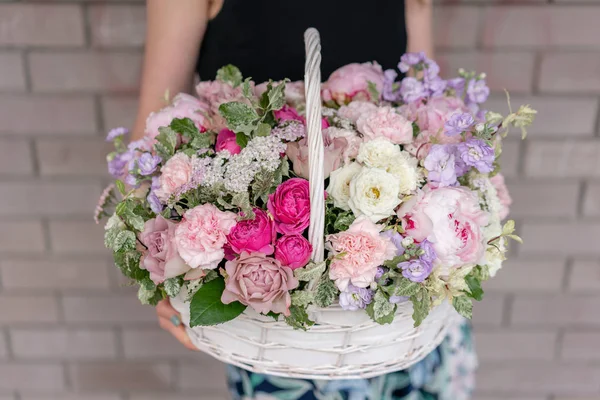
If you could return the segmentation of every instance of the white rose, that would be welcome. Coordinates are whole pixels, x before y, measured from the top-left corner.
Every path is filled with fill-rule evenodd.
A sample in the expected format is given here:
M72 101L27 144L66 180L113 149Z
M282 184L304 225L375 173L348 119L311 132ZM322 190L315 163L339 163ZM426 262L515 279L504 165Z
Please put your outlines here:
M368 167L379 168L387 170L389 166L393 163L395 158L399 156L400 152L400 147L394 144L385 137L379 137L372 140L362 143L358 153L357 160Z
M364 168L350 181L350 197L348 204L355 216L366 215L372 222L376 222L393 214L395 208L400 204L399 191L399 187L394 176L382 169L374 168Z
M355 176L361 171L362 167L357 163L350 163L341 168L331 172L329 185L325 191L334 199L334 206L346 210L350 210L348 203L350 196L350 182L354 176Z
M418 160L406 151L401 151L397 157L388 167L386 171L395 176L399 181L399 193L406 195L416 191L419 183L422 179L423 175L421 171L418 167Z

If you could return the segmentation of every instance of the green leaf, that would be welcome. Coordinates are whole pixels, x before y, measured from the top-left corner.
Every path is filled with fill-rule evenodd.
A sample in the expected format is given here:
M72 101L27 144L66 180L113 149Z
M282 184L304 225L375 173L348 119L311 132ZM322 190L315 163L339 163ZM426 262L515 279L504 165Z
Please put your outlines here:
M367 89L371 100L375 101L379 101L380 97L380 94L375 83L371 81L367 81L368 85Z
M121 180L117 180L116 179L115 184L117 188L121 194L121 195L125 196L126 194L126 190L125 185Z
M189 145L189 146L195 150L201 149L205 149L210 148L214 144L215 140L215 135L207 132L205 133L200 133L193 138ZM193 154L197 153L193 150Z
M422 286L419 283L413 282L406 278L403 277L396 281L393 291L393 295L398 296L402 296L409 297L417 294Z
M309 281L317 279L321 277L325 271L326 267L326 263L325 261L318 263L311 262L306 266L302 268L298 268L294 270L294 275L298 280L303 281Z
M431 300L430 296L428 292L425 288L421 288L423 289L417 294L409 297L413 304L413 318L415 327L419 326L428 315L431 307Z
M259 198L261 198L269 194L273 185L275 176L275 172L270 172L263 169L255 175L254 180L251 186L253 195L254 203Z
M484 293L482 288L480 279L475 276L471 274L465 275L465 281L469 288L468 296L480 302L483 298Z
M271 127L269 124L260 122L258 126L255 133L255 136L269 136L271 131Z
M271 311L269 311L266 315L272 318L276 321L278 321L279 318L281 314L275 313Z
M292 304L295 305L302 307L305 307L310 304L314 301L314 294L312 291L302 290L299 290L292 292L291 297Z
M123 275L138 282L148 277L149 277L149 273L146 269L141 269L140 266L141 253L135 250L131 251L123 252L114 252L113 254L115 265L119 268Z
M397 265L402 262L406 261L406 257L403 255L399 255L401 256L396 256L392 259L391 260L387 260L382 264L385 266L389 268L397 268Z
M453 297L453 306L458 313L464 317L468 319L472 319L472 300L466 296Z
M136 244L136 236L134 232L126 230L121 231L116 235L112 249L115 251L126 251L135 250Z
M201 134L193 121L189 118L184 118L182 119L178 118L174 118L170 124L170 128L175 132L179 133L188 138L193 138Z
M244 214L244 219L254 219L255 216L252 205L251 205L248 192L240 192L232 196L231 204L239 208Z
M335 230L340 232L345 231L346 231L355 219L355 218L354 214L350 211L346 212L339 213L335 221L333 226Z
M282 108L285 103L285 88L286 80L277 85L273 86L267 90L266 94L268 99L268 105L264 108L266 112L271 111L278 110Z
M239 302L233 302L229 304L222 304L221 297L225 287L225 281L220 277L202 285L194 295L190 304L190 327L201 326L206 326L220 324L232 320L241 314L247 307Z
M170 297L174 297L178 295L180 291L182 286L182 282L179 278L175 277L171 278L164 281L164 287L166 294Z
M327 276L323 275L320 280L316 288L316 292L314 297L314 301L317 306L324 308L330 306L335 300L339 292L333 281Z
M254 109L242 102L228 102L220 105L219 110L220 113L227 122L227 126L233 131L237 133L243 133L250 135L257 125L258 121L260 118Z
M376 322L380 324L387 324L392 322L394 318L397 305L389 302L389 299L385 293L381 290L377 290L374 297L373 301L368 305L366 310L368 315Z
M233 65L229 64L221 68L217 71L216 79L229 84L234 88L240 85L242 82L243 77L239 69Z
M290 316L285 317L285 322L289 325L293 327L294 329L307 330L310 326L314 325L314 322L310 320L305 308L294 305L290 306Z
M236 142L242 149L246 147L248 143L249 139L249 138L247 135L247 134L239 132L240 133L236 133Z
M175 148L177 144L177 134L174 130L169 127L159 127L159 134L155 138L157 142L154 146L157 152L163 159L165 161L171 157L175 152Z

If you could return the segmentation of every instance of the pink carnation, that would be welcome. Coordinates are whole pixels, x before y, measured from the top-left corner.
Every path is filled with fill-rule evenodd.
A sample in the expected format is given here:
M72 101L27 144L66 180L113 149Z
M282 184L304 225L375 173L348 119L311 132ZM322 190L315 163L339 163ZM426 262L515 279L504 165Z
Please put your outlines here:
M368 138L373 139L377 137L385 137L395 144L406 144L411 142L413 138L413 131L412 124L405 118L396 112L392 107L385 106L380 107L373 111L360 116L356 123L358 130Z
M236 215L231 212L223 212L211 204L204 204L188 210L184 214L181 222L178 226L175 233L175 241L179 254L187 263L191 268L214 269L224 257L224 252L223 248L227 241L226 236L236 224Z
M191 158L184 153L179 152L168 160L161 170L161 174L159 178L159 188L154 192L159 199L165 204L171 196L177 192L177 190L187 184L192 179L193 166Z
M382 92L384 77L383 71L380 65L376 63L362 63L364 64L352 63L344 66L333 72L327 81L323 84L322 93L324 101L335 101L339 104L344 104L354 99L359 100L376 100L370 98L368 87L369 82L373 83L379 92Z
M208 105L192 96L180 92L173 100L171 105L151 114L146 121L145 134L152 138L156 137L159 133L159 128L169 126L173 119L178 118L190 118L201 132L205 132L209 126L209 122L205 116L208 111Z
M370 102L364 101L353 101L347 105L342 106L338 111L338 115L343 118L347 119L354 123L356 123L360 116L369 112L376 111L378 107L374 104Z
M347 231L327 236L328 248L333 256L330 266L330 277L341 291L345 291L350 283L354 286L364 288L369 286L374 281L377 269L383 262L392 258L396 255L397 249L390 239L380 234L382 226L374 224L366 216L361 216L354 221Z
M287 266L293 270L299 268L306 266L306 265L310 259L312 251L312 246L308 240L301 235L296 234L294 235L285 235L281 237L276 241L275 258L280 261L282 265Z
M407 235L420 242L426 239L431 242L441 263L445 267L457 267L481 261L485 251L485 240L480 227L487 226L489 219L489 214L480 208L479 201L477 194L465 187L443 187L422 192L417 196L403 204L398 211L398 217L402 218L402 223Z
M495 188L501 205L500 215L500 219L503 220L509 215L509 208L512 203L512 199L506 186L504 176L499 173L490 178L491 182Z
M232 131L226 128L221 130L217 136L215 147L215 151L219 152L224 150L229 151L229 153L233 155L241 153L241 147L237 143L236 138L236 134Z
M274 222L263 209L255 208L254 211L255 215L254 219L240 221L232 229L227 238L230 246L233 252L239 254L243 251L250 252L260 252L269 255L274 253L273 242L276 236Z

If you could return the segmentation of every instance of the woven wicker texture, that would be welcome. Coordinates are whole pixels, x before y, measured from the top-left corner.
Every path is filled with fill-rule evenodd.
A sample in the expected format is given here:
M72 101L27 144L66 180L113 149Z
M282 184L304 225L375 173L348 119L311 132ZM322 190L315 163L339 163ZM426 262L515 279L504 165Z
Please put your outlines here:
M284 322L260 315L249 308L235 320L216 326L187 328L188 334L198 349L222 361L251 371L279 376L312 379L340 379L367 378L403 369L419 361L441 343L450 325L456 321L457 315L446 302L436 307L418 329L413 327L412 303L406 302L399 305L393 324L380 325L372 321L363 310L345 311L336 305L323 309L314 307L309 309L310 318L316 323L307 332L294 330ZM307 55L305 77L307 130L309 146L309 169L311 212L309 238L313 247L313 260L322 262L324 255L324 199L323 142L321 130L321 108L320 39L316 29L310 28L305 33L306 51ZM172 305L181 313L184 324L189 327L189 305L180 297L172 299Z

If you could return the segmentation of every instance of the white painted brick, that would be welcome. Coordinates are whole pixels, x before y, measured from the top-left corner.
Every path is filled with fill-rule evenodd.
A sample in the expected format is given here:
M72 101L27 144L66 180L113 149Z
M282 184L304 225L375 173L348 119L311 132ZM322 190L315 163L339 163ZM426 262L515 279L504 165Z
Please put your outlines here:
M114 150L113 146L102 139L88 140L64 140L55 139L51 140L38 140L36 144L37 150L37 157L40 169L40 173L45 176L91 176L108 177L107 168L106 156L109 152Z
M518 362L536 360L544 360L549 361L553 359L556 345L557 337L556 332L536 331L531 331L483 330L476 330L475 336L478 358L485 361L504 361L517 363Z
M32 174L33 170L32 154L28 141L7 139L0 139L0 175L15 175L19 176Z
M37 221L0 221L0 252L23 253L38 253L44 250L45 246L42 227L41 223Z
M9 91L20 92L26 89L23 61L21 54L17 52L0 52L0 90Z
M568 286L570 291L577 292L581 292L598 293L600 290L600 263L596 261L575 260L572 266L570 276L568 280L569 285Z
M12 329L11 334L11 341L14 354L17 359L104 359L116 357L116 343L114 331L106 329L83 330L79 329Z
M510 178L514 177L518 175L519 161L521 149L522 148L520 140L505 140L502 145L502 153L500 157L500 164L502 168L502 173L506 178Z
M540 90L544 92L563 93L596 93L600 92L600 76L598 72L600 69L600 54L592 53L577 53L570 52L566 53L558 53L546 54L542 59L539 86Z
M600 140L587 141L564 140L566 141L532 141L528 143L525 161L525 172L527 176L536 177L567 178L580 177L596 177L600 176Z
M55 298L50 296L29 296L0 294L0 324L4 324L9 325L21 323L35 323L56 322L58 319L58 310Z
M596 361L600 359L600 346L597 345L600 343L600 332L566 332L564 336L561 352L561 357L566 360L592 361Z
M114 294L105 296L92 295L82 296L63 296L62 302L64 310L65 318L68 322L111 323L133 323L148 322L158 324L155 311L152 307L141 305L139 301L135 296L130 294L124 295L119 295Z
M197 353L189 350L182 345L169 334L159 329L153 330L145 328L143 329L125 329L123 333L123 339L124 353L126 357L131 359L166 358L174 358L178 359L185 358L197 358Z
M209 356L204 353L198 353L195 363L179 363L179 378L178 387L185 391L196 389L201 389L211 391L211 392L221 390L225 385L225 365ZM197 371L204 371L201 374Z
M600 184L589 184L586 189L583 207L583 211L584 215L589 216L600 216Z
M509 192L513 200L510 210L510 218L543 217L576 217L580 190L578 182L550 183L545 183L526 181L509 182L508 186Z
M600 248L597 244L596 238L600 237L600 224L589 223L583 222L565 223L561 223L525 222L522 226L518 228L525 243L519 250L521 255L544 255L548 256L557 255L596 255L600 254Z
M5 337L4 333L0 329L0 360L3 360L8 357L8 348ZM0 399L1 400L1 396Z
M0 390L25 390L33 392L45 392L50 393L64 390L65 386L63 370L61 364L30 364L13 363L9 364L0 364Z
M547 397L535 397L519 395L512 395L508 394L510 395L497 396L479 395L474 396L474 400L547 400Z
M434 43L441 48L470 48L475 47L477 39L480 9L476 7L451 6L453 7L434 7L434 16Z
M513 303L511 321L516 325L564 326L581 326L600 327L600 297L596 296L562 296L558 295L538 296L517 295Z
M102 98L103 119L104 127L108 130L117 127L126 127L132 130L135 121L138 105L137 97L127 96L109 96Z
M20 399L23 400L122 400L121 396L117 394L99 394L79 393L75 394L63 393L53 395L41 394L21 394Z
M75 364L69 367L69 378L76 390L89 391L109 391L113 390L117 391L140 390L147 391L168 389L171 385L171 377L172 373L170 364L164 363L129 363L123 362L115 363L100 362L96 363Z
M560 259L541 259L537 258L520 259L510 258L504 262L503 268L499 271L494 278L489 280L484 283L484 290L495 292L556 292L561 290L562 282L565 269L565 261Z
M91 26L92 44L96 46L140 46L144 44L145 40L145 34L146 16L145 7L134 5L107 5L104 4L91 6L88 10L88 14Z
M95 224L91 217L90 212L90 218L86 220L50 221L49 227L50 231L51 246L54 251L60 253L72 253L87 254L91 253L107 255L111 253L104 247L104 224Z
M486 294L484 299L480 302L474 302L473 317L473 323L478 326L499 326L502 320L504 309L505 297L497 294Z

